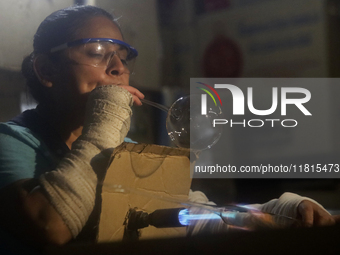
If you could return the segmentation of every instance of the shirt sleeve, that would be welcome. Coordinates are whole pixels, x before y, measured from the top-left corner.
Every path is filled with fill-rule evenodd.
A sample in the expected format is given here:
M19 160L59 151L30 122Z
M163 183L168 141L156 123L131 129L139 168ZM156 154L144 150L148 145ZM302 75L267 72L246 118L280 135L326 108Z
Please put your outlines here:
M35 148L23 139L18 138L15 133L8 132L9 130L5 130L5 133L2 128L0 131L0 189L16 181L23 179L30 178L34 178L35 169L36 165L36 160L37 154Z
M137 144L137 142L132 140L131 138L125 137L124 140L124 142L130 143L134 143Z

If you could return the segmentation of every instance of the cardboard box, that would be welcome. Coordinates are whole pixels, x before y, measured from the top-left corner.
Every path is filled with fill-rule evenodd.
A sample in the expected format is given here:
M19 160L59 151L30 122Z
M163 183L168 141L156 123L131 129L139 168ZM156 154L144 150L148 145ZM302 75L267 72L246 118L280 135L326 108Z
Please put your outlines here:
M102 193L102 205L97 242L112 241L122 241L126 222L125 219L130 208L135 208L150 213L158 209L182 207L179 203L169 202L168 200L173 198L187 201L189 190L191 185L190 170L190 150L186 149L180 149L154 145L124 143L116 148L112 155L112 161L108 169L104 182ZM185 236L186 232L185 227L173 228L157 228L150 226L140 230L140 235L139 239ZM125 192L123 193L118 191L116 185L121 185Z

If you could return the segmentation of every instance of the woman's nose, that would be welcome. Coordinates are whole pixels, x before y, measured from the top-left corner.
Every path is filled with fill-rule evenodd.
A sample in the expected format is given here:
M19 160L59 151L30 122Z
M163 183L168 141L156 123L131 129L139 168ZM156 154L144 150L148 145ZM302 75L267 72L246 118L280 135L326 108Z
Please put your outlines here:
M127 67L123 64L120 58L116 53L110 60L107 66L107 73L110 75L121 75L124 73L129 73L129 71Z

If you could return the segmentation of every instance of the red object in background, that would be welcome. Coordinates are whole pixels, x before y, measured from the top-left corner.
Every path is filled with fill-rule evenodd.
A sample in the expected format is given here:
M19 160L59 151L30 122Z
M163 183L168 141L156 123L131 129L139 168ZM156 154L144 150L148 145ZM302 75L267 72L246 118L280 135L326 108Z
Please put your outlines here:
M204 0L204 8L205 12L213 11L217 10L226 9L230 7L230 0Z
M203 55L203 70L206 77L217 78L231 78L240 77L242 73L243 65L243 60L242 53L238 45L233 41L225 36L219 35L207 46Z

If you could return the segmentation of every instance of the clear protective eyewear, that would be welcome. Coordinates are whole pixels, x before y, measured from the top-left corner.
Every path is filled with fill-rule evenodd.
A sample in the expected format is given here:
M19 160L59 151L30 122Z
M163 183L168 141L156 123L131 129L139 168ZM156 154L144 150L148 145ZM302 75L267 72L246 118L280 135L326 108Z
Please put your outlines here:
M97 67L108 67L112 60L115 59L115 56L119 58L125 69L126 73L132 73L135 60L138 55L137 50L128 44L122 41L116 39L106 38L88 38L84 39L81 39L63 44L52 48L49 53L53 53L65 49L70 48L68 52L69 58L79 64L87 65Z

